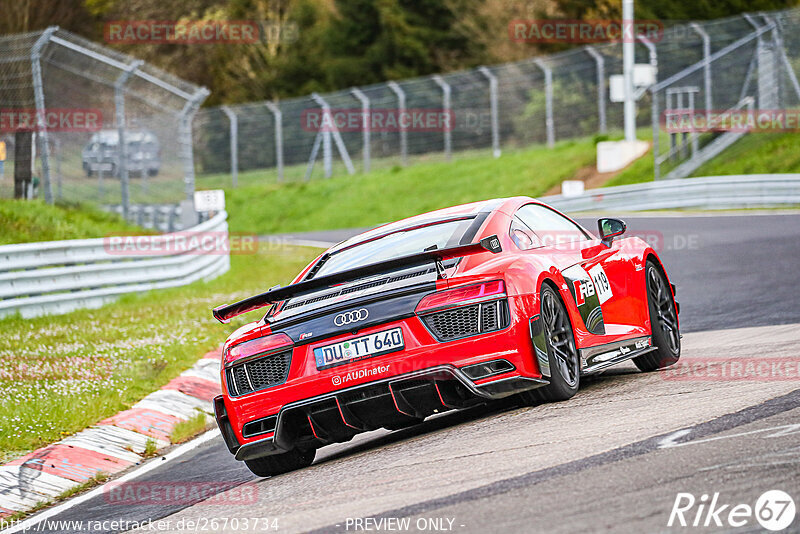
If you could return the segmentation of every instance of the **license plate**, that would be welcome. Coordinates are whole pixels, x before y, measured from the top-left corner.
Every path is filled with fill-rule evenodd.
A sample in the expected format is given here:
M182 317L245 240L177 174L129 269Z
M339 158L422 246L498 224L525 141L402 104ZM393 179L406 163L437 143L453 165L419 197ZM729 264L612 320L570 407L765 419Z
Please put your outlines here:
M317 368L320 370L400 350L404 348L404 342L401 327L388 330L313 349Z

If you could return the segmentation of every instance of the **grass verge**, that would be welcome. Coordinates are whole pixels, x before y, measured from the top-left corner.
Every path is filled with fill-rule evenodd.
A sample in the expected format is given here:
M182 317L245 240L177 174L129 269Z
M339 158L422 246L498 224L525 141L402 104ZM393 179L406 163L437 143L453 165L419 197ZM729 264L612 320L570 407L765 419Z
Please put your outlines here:
M718 157L705 164L692 173L692 177L747 174L796 173L800 172L800 135L793 133L752 133L741 138ZM625 185L653 181L653 156L649 154L635 162L606 183L605 186ZM668 137L662 137L661 142L664 149L668 148Z
M256 254L233 256L231 269L226 275L207 283L197 283L184 287L130 295L97 310L81 310L63 315L24 319L17 316L0 320L0 464L62 438L129 407L146 395L156 390L193 364L201 354L218 346L233 329L260 316L258 311L237 318L229 325L221 325L213 319L210 310L214 306L249 296L279 283L286 283L317 254L315 249L286 247L260 251Z
M268 183L267 170L262 183L257 183L255 171L248 181L251 185L226 190L226 198L232 231L272 234L325 229L362 227L390 221L448 206L490 198L520 195L536 196L574 175L581 168L595 163L595 142L589 138L558 143L551 149L541 146L505 151L499 159L477 153L458 156L455 161L422 163L413 166L380 168L368 174L339 175L327 180L321 179L308 182L280 184Z
M120 216L82 205L61 203L53 205L49 205L40 200L20 200L0 199L0 244L4 244L102 237L111 233L132 232L153 233L125 223Z
M170 440L172 444L177 444L185 442L209 428L208 420L205 414L199 411L195 416L188 420L176 424L171 433Z

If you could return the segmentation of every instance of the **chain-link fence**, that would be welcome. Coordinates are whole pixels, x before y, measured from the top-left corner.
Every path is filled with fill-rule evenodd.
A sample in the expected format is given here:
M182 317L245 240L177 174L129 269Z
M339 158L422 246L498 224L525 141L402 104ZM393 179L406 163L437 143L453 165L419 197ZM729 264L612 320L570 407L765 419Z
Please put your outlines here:
M678 178L686 177L730 147L747 133L760 132L798 131L788 123L800 108L800 85L796 74L800 68L800 41L797 30L800 26L800 9L780 12L745 16L709 23L703 26L691 25L687 28L699 36L701 46L693 46L684 51L694 62L676 72L668 73L650 88L651 117L659 117L653 123L654 163L655 177ZM669 119L692 117L693 121L670 128ZM707 123L716 121L716 128L709 128ZM697 127L699 117L703 119L701 127Z
M195 121L196 155L201 182L211 185L235 185L241 171L262 170L252 175L259 180L299 180L341 172L366 171L380 167L409 164L415 161L457 157L484 150L499 157L501 150L538 143L549 144L572 138L622 133L623 103L610 101L609 78L622 73L622 44L618 42L589 46L518 62L435 76L424 77L275 102L261 102L201 110ZM799 9L764 14L739 16L713 21L670 25L655 40L637 39L635 63L656 66L656 83L643 90L637 105L637 126L643 129L652 125L656 175L666 175L687 159L698 161L716 150L703 150L721 135L713 132L669 135L662 126L664 110L684 108L720 110L747 105L747 96L776 108L797 104L795 74L800 58L798 31ZM451 128L398 128L343 127L335 119L332 126L315 128L307 118L326 107L346 118L353 114L374 117L401 111L438 110L454 119ZM736 139L723 137L723 146Z
M8 157L0 183L0 196L39 197L48 200L78 201L117 206L126 213L138 204L173 204L192 196L194 188L191 120L209 91L179 79L152 66L54 27L43 31L0 37L0 140L6 144Z
M602 134L619 135L623 125L623 104L610 99L610 78L622 72L622 43L587 46L519 62L381 84L275 102L262 102L206 109L194 114L208 92L134 59L54 27L40 32L0 37L0 140L6 144L7 159L0 170L0 195L94 202L141 214L140 204L173 204L192 196L195 166L200 171L200 188L236 185L241 175L257 180L298 180L482 153L500 155L503 150ZM735 108L783 109L800 105L800 87L795 74L800 66L800 9L733 17L709 22L672 25L651 42L640 39L636 46L636 63L655 66L655 82L639 92L637 123L641 137L652 137L655 177L685 176L738 140L746 131L669 132L663 125L667 111L710 112ZM345 123L325 123L323 110L345 117ZM21 181L13 179L20 156L25 166ZM402 115L421 117L421 125L397 120ZM20 129L20 116L33 115L32 124Z

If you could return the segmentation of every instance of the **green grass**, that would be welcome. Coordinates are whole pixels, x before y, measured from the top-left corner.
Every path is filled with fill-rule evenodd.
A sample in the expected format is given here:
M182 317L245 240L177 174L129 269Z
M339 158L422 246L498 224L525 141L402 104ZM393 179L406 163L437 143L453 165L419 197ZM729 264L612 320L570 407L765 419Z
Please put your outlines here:
M603 187L618 186L653 181L654 171L652 152L648 152L647 154L635 161L629 166L621 171L604 184Z
M49 205L40 200L18 200L0 199L0 244L4 244L101 237L113 233L137 231L142 232L140 228L125 223L121 217L82 205L72 204L63 204Z
M379 169L368 174L336 175L329 180L319 179L304 183L259 183L251 177L247 180L252 184L225 191L231 230L264 234L370 226L457 204L498 197L521 195L537 196L575 174L581 168L595 163L595 143L590 139L560 142L552 149L540 146L506 152L498 159L482 155L460 156L456 161L423 163L403 168L397 166Z
M177 444L182 443L190 439L199 434L208 428L208 422L207 417L203 412L198 412L195 416L188 420L176 424L170 435L170 440L172 444Z
M97 310L81 310L63 315L24 319L17 316L0 320L0 463L62 438L129 407L191 366L205 352L219 346L236 327L259 317L259 311L237 318L228 325L221 325L212 318L210 310L214 306L246 297L279 283L287 283L318 251L306 248L274 248L251 255L233 255L231 272L213 281L196 283L185 287L131 295Z
M75 495L83 492L105 482L110 478L108 474L101 471L97 473L91 478L81 484L68 489L63 492L56 497L55 502L65 500Z
M155 440L150 438L145 441L145 447L142 456L145 458L149 458L157 455L157 444Z
M795 173L800 172L800 133L753 133L743 137L716 158L697 169L691 176L695 177L708 176L747 174ZM606 183L605 186L625 185L653 181L653 156L649 154L635 162ZM663 147L668 147L668 137L664 136L661 141ZM668 169L662 169L662 176L666 175Z
M707 163L695 172L694 176L707 176L741 174L774 173L800 173L800 133L754 133L744 136L719 157Z

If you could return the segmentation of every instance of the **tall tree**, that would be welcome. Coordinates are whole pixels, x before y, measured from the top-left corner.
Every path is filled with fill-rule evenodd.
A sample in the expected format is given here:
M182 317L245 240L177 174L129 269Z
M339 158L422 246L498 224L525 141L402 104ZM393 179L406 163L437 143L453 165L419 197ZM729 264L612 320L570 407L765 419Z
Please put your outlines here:
M0 0L0 34L22 33L47 28L45 27L56 25L91 38L96 36L96 27L97 19L82 1L46 0Z

